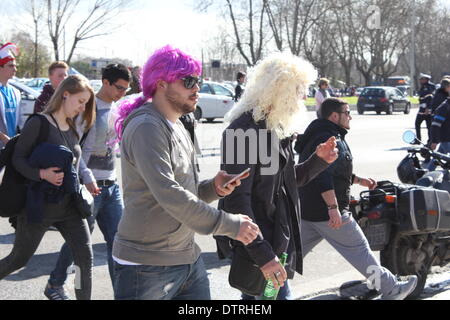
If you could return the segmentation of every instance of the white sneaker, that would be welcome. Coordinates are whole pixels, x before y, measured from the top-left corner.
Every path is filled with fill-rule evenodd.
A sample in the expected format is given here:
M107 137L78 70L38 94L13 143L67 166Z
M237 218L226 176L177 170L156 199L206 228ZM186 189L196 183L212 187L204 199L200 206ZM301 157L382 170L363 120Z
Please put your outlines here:
M390 293L382 295L381 300L402 300L404 299L416 288L418 280L417 276L413 275L414 276L409 276L409 277L408 281L398 281L393 288Z

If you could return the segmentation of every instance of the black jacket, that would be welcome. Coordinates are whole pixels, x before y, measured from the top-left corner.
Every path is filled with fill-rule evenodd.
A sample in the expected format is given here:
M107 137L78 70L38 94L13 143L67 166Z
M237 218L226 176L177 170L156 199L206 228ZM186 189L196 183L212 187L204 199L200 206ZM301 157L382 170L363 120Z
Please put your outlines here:
M49 82L44 85L42 92L38 98L36 99L34 107L34 113L39 113L43 111L53 95L55 91L52 86L50 82Z
M235 88L235 93L234 100L237 102L241 97L244 91L242 83L241 85L239 82Z
M30 166L37 168L44 168L56 167L61 168L64 173L64 177L62 186L58 187L44 180L39 182L34 181L30 181L28 188L26 206L28 218L30 222L40 223L42 220L45 203L57 203L61 201L66 194L72 194L78 191L78 185L77 174L72 162L74 153L65 146L47 143L41 143L35 148L30 156L29 161Z
M434 114L436 110L447 98L449 96L447 92L442 88L436 90L435 94L431 103L431 110L433 114Z
M306 185L298 189L299 193L302 212L302 219L317 222L329 220L327 205L321 195L324 192L331 190L335 191L340 211L343 213L349 210L350 190L353 175L352 154L345 140L347 130L326 119L317 119L310 124L303 135L299 135L295 148L300 155L299 162L301 162L308 158L315 150L318 145L326 141L334 135L337 139L337 147L339 151L338 159L314 179Z
M287 270L289 279L293 277L295 271L302 273L302 257L300 231L300 205L297 190L297 186L306 184L318 174L328 167L327 163L319 158L315 154L302 164L295 165L292 150L291 139L280 140L270 132L264 131L266 128L265 121L255 123L250 113L245 113L229 125L222 138L222 162L221 169L233 174L239 173L247 168L251 168L250 175L247 179L242 180L242 184L230 195L219 201L219 208L232 213L248 215L260 228L262 235L246 247L247 252L254 262L260 267L284 252L288 252ZM248 140L245 146L226 144L227 129L233 132L238 129L242 129L246 132L255 132L258 142L252 145ZM218 241L218 251L221 258L230 256L231 246L241 244L224 237L215 237ZM266 145L278 159L279 165L274 175L263 171L271 166L276 169L275 161L268 165L263 164L268 162L264 161L262 151ZM227 156L232 150L234 154L233 161L227 161ZM246 160L238 162L236 157L243 154ZM251 155L255 156L256 161L251 161Z
M432 82L428 82L421 87L418 93L419 95L419 113L424 113L426 109L430 109L431 107L431 103L433 99L433 95L435 90L435 86Z
M431 142L434 143L446 142L450 142L450 98L447 98L435 111L433 118L433 121L431 127Z
M195 122L195 118L192 112L187 114L183 115L180 117L180 121L181 121L185 128L189 133L192 141L194 144L194 140L195 134L194 136Z

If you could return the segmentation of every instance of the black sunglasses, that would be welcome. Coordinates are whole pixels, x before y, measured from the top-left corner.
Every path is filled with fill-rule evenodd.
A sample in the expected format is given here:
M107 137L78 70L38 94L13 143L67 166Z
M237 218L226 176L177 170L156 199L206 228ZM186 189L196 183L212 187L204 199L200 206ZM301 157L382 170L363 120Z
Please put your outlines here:
M192 76L188 76L180 79L184 81L184 85L186 89L192 89L196 84L200 83L200 79L201 78Z

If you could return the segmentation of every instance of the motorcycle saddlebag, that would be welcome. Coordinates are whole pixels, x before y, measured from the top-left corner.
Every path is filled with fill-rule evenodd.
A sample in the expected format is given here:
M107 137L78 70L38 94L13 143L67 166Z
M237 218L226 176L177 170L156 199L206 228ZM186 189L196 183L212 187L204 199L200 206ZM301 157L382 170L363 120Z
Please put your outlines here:
M418 188L402 192L398 203L399 221L400 222L399 229L400 233L410 234L429 233L441 231L446 231L450 230L450 194L446 191L429 188Z

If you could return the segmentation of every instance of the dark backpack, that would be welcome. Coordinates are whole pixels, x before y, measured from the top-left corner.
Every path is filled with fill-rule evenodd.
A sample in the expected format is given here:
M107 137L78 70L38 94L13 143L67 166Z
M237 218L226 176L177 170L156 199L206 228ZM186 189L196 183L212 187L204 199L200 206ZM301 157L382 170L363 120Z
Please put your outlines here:
M0 154L0 168L5 167L3 179L0 185L0 217L13 217L19 214L25 206L26 200L27 187L28 179L19 173L15 168L12 160L16 143L20 135L17 135L9 140ZM40 131L39 131L37 140L35 146L47 140L49 132L49 123L45 117L45 116L38 114L32 114L27 120L27 121L33 117L39 117L41 121Z

